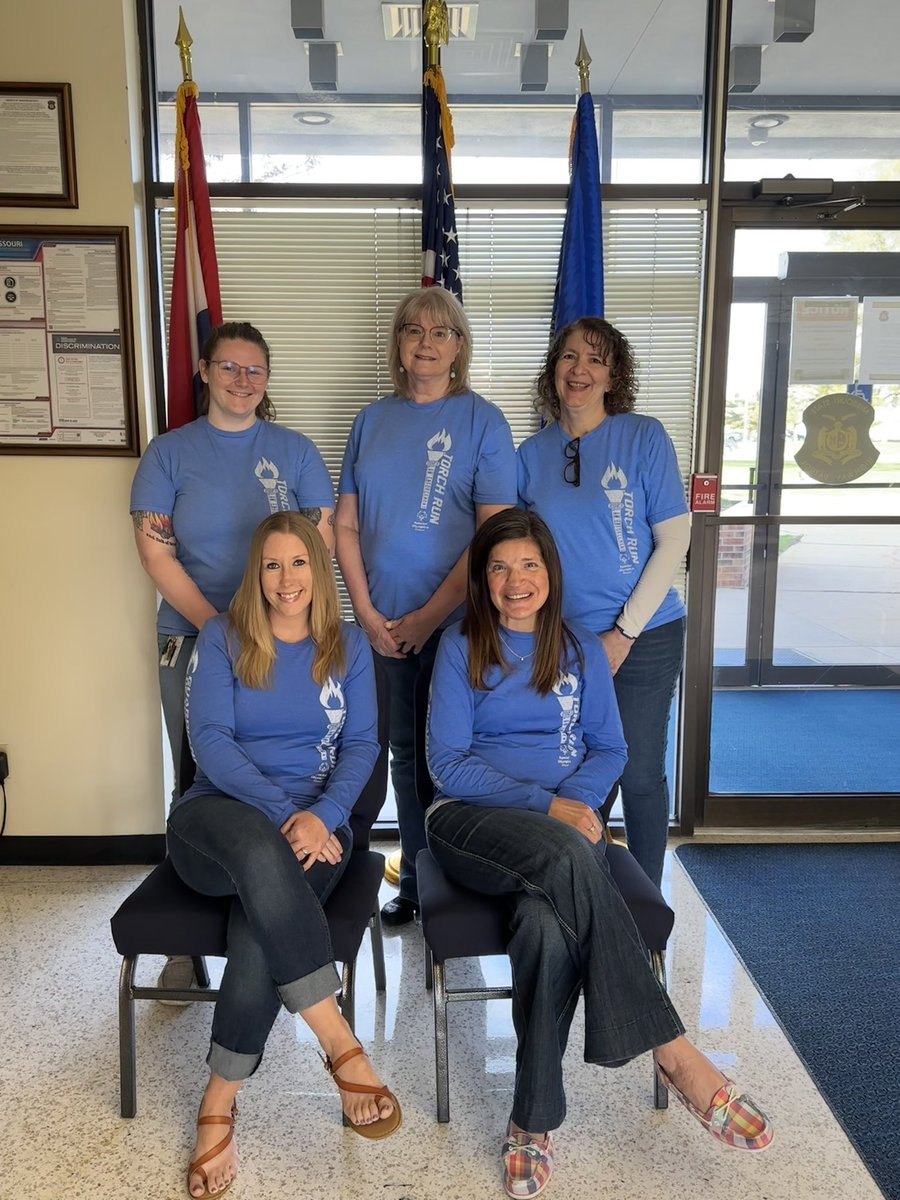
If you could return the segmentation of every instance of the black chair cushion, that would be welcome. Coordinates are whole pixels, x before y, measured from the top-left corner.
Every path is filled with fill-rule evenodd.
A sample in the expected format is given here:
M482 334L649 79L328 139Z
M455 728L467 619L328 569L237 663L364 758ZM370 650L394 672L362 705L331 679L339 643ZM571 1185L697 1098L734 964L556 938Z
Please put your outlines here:
M611 875L628 907L645 944L649 951L664 951L674 924L675 914L667 904L660 891L651 881L626 847L618 844L607 844L606 855Z
M111 920L113 940L119 953L125 958L141 954L227 957L227 925L232 897L205 897L184 884L166 857L121 905ZM366 927L374 909L384 868L384 856L364 849L352 852L347 868L325 906L335 959L342 962L350 961L356 956Z
M424 937L436 960L443 961L450 958L505 954L509 936L509 904L505 900L488 897L455 884L442 871L428 849L423 849L415 858Z

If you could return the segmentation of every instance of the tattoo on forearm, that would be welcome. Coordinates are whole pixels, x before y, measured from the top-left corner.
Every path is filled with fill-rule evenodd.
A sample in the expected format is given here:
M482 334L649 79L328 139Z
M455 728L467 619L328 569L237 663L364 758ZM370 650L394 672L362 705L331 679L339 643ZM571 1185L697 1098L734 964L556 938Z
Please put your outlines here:
M173 524L171 515L140 510L132 512L133 523L136 530L142 532L152 540L168 546L174 546L178 543L173 530Z
M321 508L317 507L311 508L301 508L298 510L300 514L308 519L313 525L318 526L321 520L322 514Z

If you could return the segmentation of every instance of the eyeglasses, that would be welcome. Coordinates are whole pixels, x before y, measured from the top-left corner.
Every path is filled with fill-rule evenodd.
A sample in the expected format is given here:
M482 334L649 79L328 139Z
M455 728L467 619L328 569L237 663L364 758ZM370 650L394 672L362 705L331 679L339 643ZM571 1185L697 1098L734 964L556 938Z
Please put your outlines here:
M580 437L576 437L568 442L565 447L566 463L564 469L564 481L576 487L580 486L581 471L580 456Z
M221 374L230 381L238 381L243 373L245 373L249 384L255 387L263 386L270 375L268 368L254 365L244 367L229 360L210 360L210 364L218 367Z
M410 340L422 340L427 334L431 340L439 344L447 343L452 336L461 337L459 331L451 327L445 326L436 326L429 329L414 323L407 323L400 326L400 333L403 338Z

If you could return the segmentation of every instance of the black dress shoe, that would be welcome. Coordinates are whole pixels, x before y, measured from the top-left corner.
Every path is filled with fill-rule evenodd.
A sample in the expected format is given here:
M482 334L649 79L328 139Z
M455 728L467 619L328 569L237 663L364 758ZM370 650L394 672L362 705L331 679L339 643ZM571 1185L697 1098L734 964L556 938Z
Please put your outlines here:
M387 926L394 927L406 924L415 919L419 912L419 904L398 895L386 903L381 910L382 923Z

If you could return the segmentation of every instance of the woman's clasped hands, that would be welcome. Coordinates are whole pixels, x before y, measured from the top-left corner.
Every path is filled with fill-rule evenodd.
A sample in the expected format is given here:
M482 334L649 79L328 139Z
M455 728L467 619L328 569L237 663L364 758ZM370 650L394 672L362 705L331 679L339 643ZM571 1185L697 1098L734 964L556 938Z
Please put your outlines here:
M281 832L287 839L304 870L308 870L318 861L336 864L342 860L342 847L340 841L334 834L330 834L321 819L308 811L294 813L281 827Z
M597 844L603 837L603 821L596 812L583 802L555 795L548 811L548 815L557 820L570 825L583 835L593 844Z

